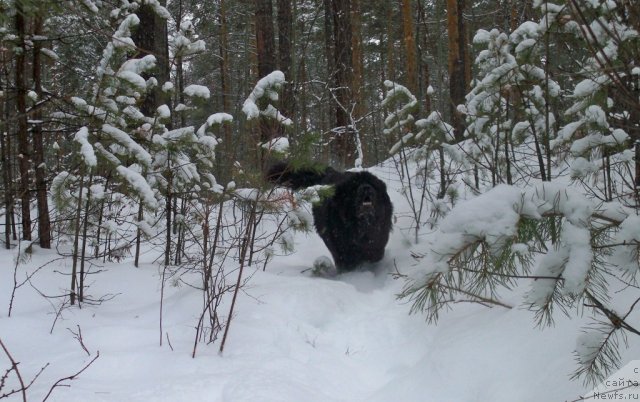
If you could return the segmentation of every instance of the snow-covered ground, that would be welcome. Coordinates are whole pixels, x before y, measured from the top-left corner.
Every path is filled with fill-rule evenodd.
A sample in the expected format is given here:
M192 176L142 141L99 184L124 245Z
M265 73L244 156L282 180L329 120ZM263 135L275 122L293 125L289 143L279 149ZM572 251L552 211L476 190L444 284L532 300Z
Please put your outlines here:
M336 401L399 402L478 402L574 401L589 390L568 378L576 367L572 353L583 321L559 316L555 327L536 329L532 314L521 306L522 295L527 289L527 282L501 299L515 306L511 309L462 303L443 315L437 325L428 325L422 315L408 315L410 305L396 299L404 283L391 274L417 263L407 252L413 234L403 230L401 218L391 237L385 260L371 271L346 274L333 279L312 277L308 269L315 258L329 253L316 233L296 234L296 253L272 260L264 272L258 266L238 300L224 353L218 354L219 341L211 345L199 344L195 359L192 355L197 318L201 310L201 292L188 286L169 286L165 289L162 344L160 347L159 312L161 273L152 253L145 254L141 268L134 268L131 260L103 265L102 272L90 277L90 294L97 297L110 294L116 297L99 305L65 309L55 323L58 301L45 299L28 284L16 290L12 316L6 317L12 288L15 251L0 250L0 338L17 362L27 383L45 364L49 365L29 390L29 401L41 401L55 381L78 371L99 352L100 356L79 378L55 389L48 401L124 401L327 402ZM60 260L43 267L32 279L34 286L47 295L60 295L67 286L70 261ZM18 268L18 281L27 273L57 257L54 253L36 248L29 262ZM392 181L388 187L397 212L401 216L405 204ZM639 347L625 351L623 363L640 354ZM90 356L83 350L74 335L79 327ZM10 367L7 357L0 353L0 375ZM17 385L12 374L3 392ZM385 180L393 175L380 169L377 173ZM22 400L18 394L9 400Z

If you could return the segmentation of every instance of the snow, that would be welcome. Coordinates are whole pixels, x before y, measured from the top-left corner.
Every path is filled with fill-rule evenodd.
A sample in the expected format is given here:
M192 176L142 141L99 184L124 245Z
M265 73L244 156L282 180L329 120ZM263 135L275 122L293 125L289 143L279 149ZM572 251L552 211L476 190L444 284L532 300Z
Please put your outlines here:
M130 168L121 165L116 167L116 171L133 187L147 206L152 209L157 208L158 204L155 198L153 191L147 182L141 174Z
M162 91L168 93L173 91L174 90L174 86L172 82L170 81L166 81L162 86Z
M635 275L640 269L638 254L638 246L640 243L640 217L632 214L625 219L620 226L620 230L616 235L613 241L618 244L624 244L615 248L612 253L612 263L620 269L626 274L630 276Z
M597 172L598 168L595 164L586 159L582 157L579 157L574 159L571 163L570 167L571 171L571 177L578 178L582 178L590 174Z
M416 126L420 128L425 128L421 125L430 126L436 128L439 132L443 133L446 141L454 141L454 128L449 124L444 121L443 116L438 112L434 111L425 119L416 121Z
M262 144L262 148L273 151L284 153L289 150L289 142L288 138L284 137L277 137L267 142Z
M593 257L593 252L591 248L590 233L588 228L575 225L570 222L565 222L562 228L561 239L568 253L566 264L562 273L564 280L563 292L573 295L579 295L585 290L588 272L591 268Z
M204 99L209 99L210 97L210 93L209 89L205 86L193 84L188 86L183 91L185 95L192 97L196 97Z
M137 101L134 97L120 95L115 98L116 102L131 106L135 105Z
M415 97L406 87L389 80L385 80L384 85L387 89L381 104L384 107L390 109L384 122L385 126L383 133L387 135L398 131L403 127L408 125L414 121L414 117L410 112L414 111L418 103Z
M172 130L167 131L161 135L162 139L161 143L166 144L166 142L177 142L179 141L192 142L196 140L194 133L194 129L191 125L186 127L183 127ZM157 137L157 135L153 137Z
M130 14L123 20L116 31L113 36L112 45L117 48L121 47L126 48L131 48L135 49L135 45L132 39L130 38L131 34L131 29L137 26L140 21L136 14ZM109 60L110 56L109 54L113 50L108 46L105 50L106 53L104 58Z
M536 206L525 197L520 189L505 185L500 185L488 192L470 200L459 203L456 207L441 223L437 234L428 248L432 251L427 255L425 267L419 269L415 277L420 278L427 274L423 279L428 279L433 272L446 272L449 268L449 260L467 246L479 240L485 240L492 250L497 250L509 239L514 237L517 231L517 225L522 215L535 217L539 216L536 210Z
M91 195L91 197L95 200L101 200L105 198L105 189L103 185L101 184L95 184L90 187Z
M88 141L88 137L89 133L87 127L81 127L79 131L74 135L74 140L79 143L81 147L80 151L87 166L92 167L97 166L97 159L94 151L92 145Z
M204 52L206 49L206 45L205 41L201 40L197 40L193 42L182 33L187 30L192 29L190 26L191 25L188 21L187 27L181 27L182 32L178 33L172 38L171 43L173 52L177 56L184 57Z
M146 90L146 82L144 78L138 74L132 71L128 70L124 70L117 73L117 77L129 83L139 90Z
M170 117L171 116L169 107L165 104L160 106L157 109L157 114L159 118L164 119L169 119Z
M121 112L130 118L135 121L142 121L146 120L144 115L137 107L129 105L125 107Z
M598 146L605 145L613 146L622 144L628 140L629 138L628 134L622 129L616 129L612 131L611 135L603 135L598 132L593 132L585 137L575 140L570 147L572 154L577 155L583 154L587 151Z
M209 116L204 124L197 130L197 134L201 137L205 135L208 129L213 126L231 122L233 121L233 116L229 114L220 112L221 113L215 113Z
M94 13L98 13L99 10L97 6L90 0L81 0L82 5L83 5L92 12Z
M610 82L610 78L606 75L602 75L594 79L585 79L577 84L574 90L574 96L579 97L584 97L592 95L603 86Z
M166 20L171 20L171 15L166 8L162 6L158 0L145 0L145 3L149 5L153 8L155 13L162 18Z
M580 364L586 366L591 364L595 359L607 336L606 332L593 331L591 332L581 334L577 340L577 345L576 350L578 351L577 358Z
M418 287L430 281L435 273L446 272L450 269L450 260L478 241L485 242L493 254L498 255L507 241L516 239L519 221L523 218L539 219L546 214L560 215L566 218L560 230L560 250L551 251L540 260L536 275L550 277L561 275L564 282L563 291L569 295L580 295L585 290L593 258L589 228L588 224L597 206L593 202L575 190L557 182L540 183L525 190L505 185L500 185L474 198L460 202L442 221L435 235L429 244L424 266L412 270L411 275L416 281L414 286ZM529 297L530 303L540 306L549 298L554 289L554 281L544 280L535 283Z
M238 188L233 190L234 193L239 199L247 201L254 201L258 200L261 195L262 195L260 190L253 188Z
M84 108L87 106L87 102L83 99L79 97L74 97L71 97L71 101L74 105L76 107L80 109Z
M131 154L135 155L138 160L146 166L150 166L152 161L151 155L142 147L138 144L125 132L115 127L108 124L103 124L102 131L110 136L121 145L125 147Z
M575 225L585 225L588 221L594 210L595 206L593 202L578 192L575 188L567 187L565 183L559 182L547 182L538 184L531 192L539 199L538 210L541 214L548 213L558 213L566 217L569 222Z
M558 320L555 326L541 330L534 328L531 314L520 308L489 308L476 304L460 304L440 318L438 325L428 325L421 315L408 315L409 306L395 298L404 285L391 274L427 266L425 260L415 261L407 252L408 240L401 220L408 209L392 168L379 168L373 172L386 181L399 221L391 235L385 259L367 271L344 274L332 279L314 277L308 272L314 260L325 258L329 254L317 234L291 233L296 252L287 256L275 256L263 272L262 266L247 266L249 281L240 293L223 355L218 353L220 339L210 346L200 342L195 358L191 358L196 323L201 310L201 291L169 281L164 289L162 333L158 329L161 269L155 261L162 252L151 248L143 249L140 268L134 268L130 256L121 262L101 263L88 291L93 297L116 295L102 304L64 309L54 325L58 299L45 299L37 293L58 294L67 287L71 261L34 245L34 251L16 272L19 280L43 266L26 285L17 290L11 318L6 314L13 281L13 266L0 270L0 337L19 364L24 378L32 378L46 362L50 364L30 390L30 400L41 400L55 380L76 372L100 352L100 357L68 387L56 388L49 401L217 401L344 402L457 402L462 401L525 402L576 400L588 390L579 382L568 380L575 367L573 352L585 319ZM459 204L441 224L451 234L464 223L471 228L459 237L481 235L500 243L502 235L510 235L521 213L532 216L550 210L564 211L574 227L565 236L585 237L579 222L590 214L590 206L571 192L547 183L526 191L499 185L493 192ZM525 281L503 297L515 306L532 284L536 288L524 302L542 303L554 280ZM541 265L556 277L572 252L580 253L580 249L562 248L541 258ZM620 230L620 240L640 239L640 222L634 214ZM135 169L117 168L135 186L145 186ZM235 189L245 200L257 197L256 189ZM2 261L13 261L18 250L0 250ZM84 352L72 333L80 331L90 355ZM599 339L579 338L586 350ZM148 234L154 233L147 221L137 225ZM5 371L8 360L0 353L0 370ZM526 245L514 244L511 249L527 253ZM625 356L637 356L640 351L636 345ZM236 184L229 182L226 192L233 192ZM150 191L142 191L144 198L153 197ZM228 311L228 300L224 302L222 311ZM442 237L442 233L433 233L430 238Z
M293 121L280 113L280 111L274 107L270 103L261 114L272 119L285 126L293 126Z
M277 69L266 76L260 79L257 83L249 96L245 101L242 108L243 113L246 115L248 120L256 119L260 114L260 109L257 105L258 100L265 97L273 101L278 100L278 93L275 91L280 88L285 82L285 77L283 73Z
M119 72L129 71L138 74L148 71L152 69L156 66L157 61L154 55L147 55L139 59L131 59L127 60L123 63L119 69Z

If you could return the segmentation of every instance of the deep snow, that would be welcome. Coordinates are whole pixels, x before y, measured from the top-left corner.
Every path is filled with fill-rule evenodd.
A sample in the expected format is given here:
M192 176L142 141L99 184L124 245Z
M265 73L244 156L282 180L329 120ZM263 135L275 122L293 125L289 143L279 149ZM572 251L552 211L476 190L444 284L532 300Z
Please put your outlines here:
M88 293L94 296L117 295L101 305L65 309L49 335L59 301L44 299L28 284L17 290L12 317L6 316L12 287L15 250L0 252L0 338L17 361L22 375L28 382L46 363L50 363L29 391L29 400L39 402L56 380L75 373L99 351L100 357L68 387L56 388L49 401L150 401L301 402L362 401L373 402L572 401L588 391L581 383L568 380L575 367L573 352L583 320L558 316L554 328L536 329L532 313L522 307L522 296L531 283L526 283L501 299L515 306L511 309L463 303L442 315L437 325L428 325L421 315L408 315L409 305L396 299L404 283L390 274L418 263L407 252L414 233L403 229L406 208L389 167L375 172L387 181L398 219L389 244L385 260L369 271L346 274L332 279L312 277L308 269L316 257L329 254L317 234L296 234L296 253L275 258L263 272L258 266L239 297L224 354L218 354L219 341L211 345L199 344L196 357L191 359L197 318L201 308L201 292L187 286L165 288L162 348L159 343L160 268L152 262L157 255L147 252L140 268L134 268L131 260L104 265L101 272L89 278L92 283ZM67 285L70 261L52 262L35 275L32 283L47 295L62 294ZM36 248L29 262L19 267L18 278L56 257L54 253ZM91 356L87 356L73 334L79 327ZM639 347L624 351L623 364L639 354ZM0 354L0 374L10 367L7 358ZM9 376L10 386L15 386L15 377ZM17 394L9 400L22 400Z

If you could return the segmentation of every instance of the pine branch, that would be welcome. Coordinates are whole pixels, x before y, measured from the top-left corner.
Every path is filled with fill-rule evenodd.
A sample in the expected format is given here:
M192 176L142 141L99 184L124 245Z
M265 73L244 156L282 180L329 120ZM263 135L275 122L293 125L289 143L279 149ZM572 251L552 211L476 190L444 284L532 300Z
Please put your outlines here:
M629 310L624 317L621 317L616 313L605 306L594 296L587 290L585 293L587 297L594 305L586 305L587 307L591 307L595 308L604 314L609 320L613 326L617 329L621 328L626 330L636 335L640 335L640 331L639 331L627 323L625 320L633 310L640 300L640 297L633 303Z

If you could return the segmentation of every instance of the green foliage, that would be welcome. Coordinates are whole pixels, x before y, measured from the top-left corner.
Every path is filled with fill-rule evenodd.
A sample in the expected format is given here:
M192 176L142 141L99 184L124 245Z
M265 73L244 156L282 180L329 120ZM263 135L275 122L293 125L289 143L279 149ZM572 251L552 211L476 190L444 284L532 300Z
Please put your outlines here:
M312 131L308 131L300 135L296 136L291 145L290 154L287 158L288 161L294 169L305 167L320 170L322 167L322 163L314 158L318 144L322 141L322 136L320 132Z
M410 282L399 296L401 298L408 298L412 303L411 311L424 313L428 322L437 323L441 310L451 308L453 304L464 302L475 302L488 305L504 305L499 299L501 289L510 289L518 280L529 272L533 263L534 255L530 247L526 242L538 226L535 220L524 218L518 223L518 231L516 236L499 241L500 248L482 239L471 241L452 255L447 261L449 269L443 272L435 272L416 282Z

